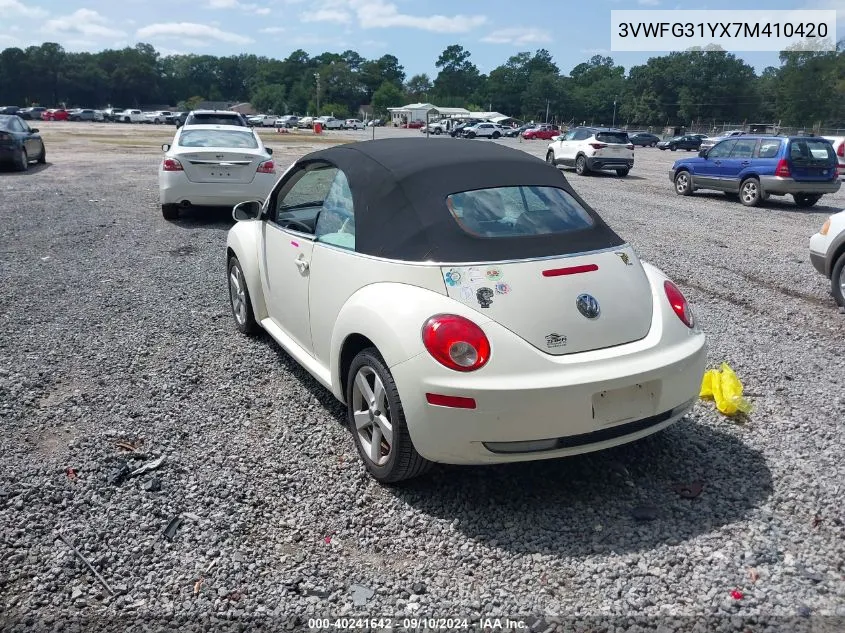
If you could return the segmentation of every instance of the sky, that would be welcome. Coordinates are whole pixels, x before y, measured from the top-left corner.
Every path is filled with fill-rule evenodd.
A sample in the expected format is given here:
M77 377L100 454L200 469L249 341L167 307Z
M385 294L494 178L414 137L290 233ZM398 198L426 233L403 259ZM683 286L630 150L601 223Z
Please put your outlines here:
M548 49L564 74L593 55L608 55L627 69L661 53L617 52L610 51L611 9L668 9L689 8L713 10L764 8L761 0L703 0L700 4L681 6L679 0L523 0L512 2L505 0L305 0L31 0L0 0L0 50L12 46L24 47L48 41L57 42L69 51L96 51L147 42L163 54L188 53L222 55L248 53L283 59L299 47L312 55L353 49L366 58L376 58L389 52L397 57L409 76L420 73L436 76L435 60L448 45L459 43L472 54L471 60L486 74L516 52ZM838 9L838 38L845 38L845 0L765 0L765 9ZM759 71L779 63L777 53L736 53Z

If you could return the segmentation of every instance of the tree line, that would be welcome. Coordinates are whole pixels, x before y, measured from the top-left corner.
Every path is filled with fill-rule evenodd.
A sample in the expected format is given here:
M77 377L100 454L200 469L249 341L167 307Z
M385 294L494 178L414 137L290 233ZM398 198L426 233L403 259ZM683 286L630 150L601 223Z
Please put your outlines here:
M422 101L448 107L464 107L474 111L497 111L523 119L555 121L598 124L675 125L696 121L771 122L795 126L845 127L845 39L834 52L782 51L779 67L769 67L759 74L743 60L725 51L689 51L657 56L626 71L610 57L597 55L564 73L546 49L516 53L486 75L471 61L471 53L458 44L448 46L436 60L437 75L418 74L408 77L398 59L390 54L368 60L352 50L312 56L298 49L282 60L248 54L224 57L208 55L160 55L152 45L142 43L119 50L73 53L50 41L27 49L7 48L0 53L0 94L7 105L27 105L97 107L140 107L151 104L168 104L187 109L202 101L251 102L258 110L279 114L333 114L339 117L356 116L361 105L371 104L376 115L383 115L388 107Z

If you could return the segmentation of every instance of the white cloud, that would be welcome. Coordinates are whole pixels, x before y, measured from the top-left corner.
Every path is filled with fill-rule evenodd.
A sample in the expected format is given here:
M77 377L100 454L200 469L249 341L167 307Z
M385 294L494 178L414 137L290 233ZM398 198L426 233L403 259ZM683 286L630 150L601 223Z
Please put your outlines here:
M42 32L52 34L70 36L81 36L86 39L75 38L68 41L69 44L75 41L79 44L83 42L90 42L91 38L99 39L124 37L126 33L122 30L111 27L108 20L95 11L83 7L70 15L48 20L42 28Z
M287 30L283 27L266 27L268 28L263 28L259 30L260 33L269 34L277 34L285 32Z
M399 27L412 28L441 33L461 33L469 31L486 23L487 17L480 15L466 15L460 14L451 16L437 15L429 15L417 16L400 13L396 5L382 0L348 0L350 5L355 11L361 28L388 28Z
M511 44L519 46L537 43L552 42L551 35L546 31L541 29L525 27L516 27L497 30L491 32L480 40L483 42L498 44Z
M204 24L185 22L178 23L156 23L137 29L137 38L150 38L190 40L193 45L201 44L207 44L209 39L221 42L237 44L248 44L254 42L251 38L231 32L224 31L214 26Z
M0 14L9 17L17 16L37 18L45 17L50 14L45 10L39 7L33 7L27 6L18 0L0 0Z
M243 3L238 0L208 0L207 6L212 9L236 9L241 10L247 13L251 13L259 15L267 15L271 13L271 9L266 7L260 7L259 5L251 3Z
M305 23L314 22L327 22L344 24L350 22L351 18L350 14L343 10L338 8L325 8L310 12L302 12L299 17L301 22Z
M638 4L645 6L657 6L660 4L660 0L638 0Z

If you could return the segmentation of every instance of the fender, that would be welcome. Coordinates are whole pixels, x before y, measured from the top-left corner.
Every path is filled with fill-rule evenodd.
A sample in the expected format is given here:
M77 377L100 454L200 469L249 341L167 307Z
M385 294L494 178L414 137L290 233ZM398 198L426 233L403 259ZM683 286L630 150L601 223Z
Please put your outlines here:
M268 316L266 305L261 283L259 259L261 246L260 231L262 220L241 220L229 230L227 237L227 265L230 251L234 253L240 262L246 283L256 321L260 321Z
M333 393L341 402L345 402L340 371L343 346L350 336L358 334L367 337L378 349L389 369L426 351L422 341L421 331L426 320L433 315L447 313L465 317L482 326L492 320L483 314L440 293L427 289L400 283L372 283L360 289L349 298L338 314L332 334L330 353L331 381ZM389 311L384 309L388 301L391 307Z

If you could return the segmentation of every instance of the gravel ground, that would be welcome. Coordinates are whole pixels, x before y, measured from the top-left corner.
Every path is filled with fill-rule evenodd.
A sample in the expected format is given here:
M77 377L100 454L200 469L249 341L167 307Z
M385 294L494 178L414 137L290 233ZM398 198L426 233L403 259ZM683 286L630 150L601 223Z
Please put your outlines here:
M808 240L829 213L845 206L845 192L828 197L808 212L778 200L752 211L720 194L674 195L666 174L675 153L640 148L630 177L568 175L574 186L648 260L662 268L684 289L708 335L711 364L728 361L741 377L756 410L741 424L719 416L711 402L700 402L686 421L634 445L576 458L500 467L437 467L430 476L395 488L381 487L366 476L342 421L343 409L266 336L251 340L236 334L227 301L223 255L228 212L191 212L176 224L161 219L155 171L169 128L91 124L44 124L50 164L23 174L0 172L0 282L5 290L0 316L0 630L59 629L77 618L98 630L189 629L218 622L261 628L307 629L310 618L354 616L408 618L469 617L470 628L484 628L480 617L519 617L534 630L663 630L832 630L845 630L845 561L842 440L845 320L808 260ZM282 165L317 146L308 136L267 133ZM113 590L112 597L57 534L74 544ZM673 486L703 482L698 498L682 498ZM162 457L159 469L126 478L120 475ZM541 156L545 142L506 142ZM170 540L162 534L175 516L183 519Z

